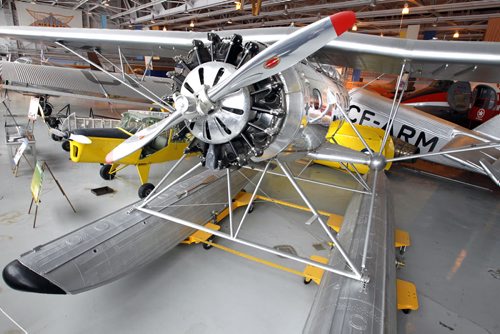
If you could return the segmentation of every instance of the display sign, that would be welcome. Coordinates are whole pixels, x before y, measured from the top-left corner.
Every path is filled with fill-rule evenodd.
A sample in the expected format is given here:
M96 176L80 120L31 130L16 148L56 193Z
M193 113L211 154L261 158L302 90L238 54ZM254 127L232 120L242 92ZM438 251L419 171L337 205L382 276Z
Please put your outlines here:
M29 144L27 139L26 138L22 138L21 140L22 142L18 149L17 150L15 155L13 158L13 160L14 166L18 166L20 160L25 151Z
M28 113L28 118L33 121L34 121L37 119L39 108L39 98L37 97L31 97L30 102Z
M31 189L32 197L35 203L38 204L40 199L40 194L41 192L44 175L45 163L43 162L37 161L32 179L31 185Z
M82 28L82 11L69 9L53 6L47 6L24 2L16 1L16 5L18 20L20 26L31 26L54 27L67 27Z

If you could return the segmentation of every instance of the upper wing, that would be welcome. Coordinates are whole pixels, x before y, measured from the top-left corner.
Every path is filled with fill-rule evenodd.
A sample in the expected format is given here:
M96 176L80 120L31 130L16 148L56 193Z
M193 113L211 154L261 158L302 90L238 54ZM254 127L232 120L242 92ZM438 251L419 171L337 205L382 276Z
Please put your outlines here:
M403 59L408 60L413 77L488 82L497 82L500 75L500 43L484 42L436 41L411 40L352 33L344 33L341 37L328 44L314 55L320 62L383 73L399 73ZM208 42L206 32L152 31L141 31L123 30L31 27L0 27L0 36L32 41L54 42L59 41L76 48L97 48L114 52L118 46L128 55L145 55L150 54L169 57L187 53L192 47L192 40L196 39ZM266 28L216 32L222 37L229 36L235 33L242 35L247 40L253 40L265 43L274 43L297 29L290 27L288 28Z

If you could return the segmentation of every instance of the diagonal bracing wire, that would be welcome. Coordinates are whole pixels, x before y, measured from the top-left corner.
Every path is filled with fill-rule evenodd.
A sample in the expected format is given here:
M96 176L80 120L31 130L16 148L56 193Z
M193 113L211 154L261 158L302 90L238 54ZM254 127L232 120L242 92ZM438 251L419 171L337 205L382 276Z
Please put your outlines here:
M91 65L98 69L107 75L118 81L122 84L126 86L142 96L148 100L161 107L173 113L175 110L173 107L165 103L161 99L157 100L135 88L128 83L117 77L113 75L97 64L86 58L82 56L70 48L63 44L59 42L54 43L60 46Z

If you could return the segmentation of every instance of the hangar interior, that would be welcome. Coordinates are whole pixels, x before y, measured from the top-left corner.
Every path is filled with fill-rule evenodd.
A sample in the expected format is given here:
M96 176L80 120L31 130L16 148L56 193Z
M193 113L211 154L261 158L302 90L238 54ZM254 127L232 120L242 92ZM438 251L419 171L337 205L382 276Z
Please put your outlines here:
M2 333L235 333L499 333L500 227L500 86L500 8L495 0L363 0L357 1L291 0L156 0L6 1L2 2L0 12L1 97L0 187L0 329ZM342 35L334 21L345 17L323 18L352 10L356 17ZM322 37L324 24L334 28L335 36ZM355 51L353 45L365 43L364 35L376 40ZM281 45L281 53L273 53L272 45ZM263 64L256 65L260 55L267 54ZM229 81L239 90L222 87Z

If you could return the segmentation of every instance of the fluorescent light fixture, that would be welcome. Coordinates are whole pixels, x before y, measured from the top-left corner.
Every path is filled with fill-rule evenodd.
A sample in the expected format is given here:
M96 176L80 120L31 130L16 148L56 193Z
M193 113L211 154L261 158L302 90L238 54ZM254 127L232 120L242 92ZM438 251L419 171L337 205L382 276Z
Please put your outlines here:
M357 31L358 29L357 25L355 23L352 28L352 31Z
M195 24L194 26L194 21L191 21L189 26L192 28L194 28Z
M409 14L410 10L409 12L409 8L408 3L405 3L403 8L402 11L402 15L406 15Z
M454 39L455 37L455 39L460 37L460 35L458 31L456 31L453 36Z
M237 1L233 2L235 3L235 8L236 10L240 10L242 9L242 5L241 1Z

